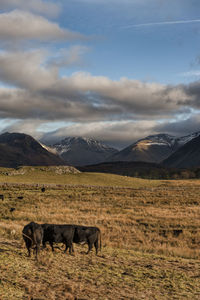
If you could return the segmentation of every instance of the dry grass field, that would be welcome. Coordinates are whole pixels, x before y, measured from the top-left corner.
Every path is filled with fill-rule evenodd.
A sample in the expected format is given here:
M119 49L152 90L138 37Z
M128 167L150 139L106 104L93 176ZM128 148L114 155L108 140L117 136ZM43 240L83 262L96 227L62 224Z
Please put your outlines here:
M27 168L25 174L6 175L6 169L0 170L0 194L4 194L4 200L0 200L0 300L28 299L40 300L45 299L80 299L200 299L200 180L175 181L152 181L107 174L63 174L59 175L52 171L42 170L38 168ZM24 225L32 221L43 223L70 223L97 226L102 230L102 248L97 257L94 250L86 256L87 246L74 244L75 255L64 254L58 247L53 254L49 247L41 252L37 262L34 257L28 258L26 249L22 239L21 231ZM46 192L41 192L41 186L46 186ZM15 211L9 212L13 206Z

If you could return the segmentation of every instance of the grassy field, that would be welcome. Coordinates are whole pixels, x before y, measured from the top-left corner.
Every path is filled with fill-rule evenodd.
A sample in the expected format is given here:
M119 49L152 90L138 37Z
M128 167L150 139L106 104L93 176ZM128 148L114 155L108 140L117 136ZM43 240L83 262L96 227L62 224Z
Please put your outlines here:
M156 181L137 179L106 174L83 173L77 174L65 174L57 175L54 171L43 168L25 168L25 171L14 175L10 170L0 169L0 194L4 194L4 200L0 200L0 299L4 300L27 299L80 299L200 299L200 180L176 181ZM86 256L87 246L75 245L75 256L71 256L58 249L53 254L49 247L41 252L37 262L34 257L28 258L21 234L22 227L30 221L41 223L72 223L98 226L102 232L102 249L97 257L94 251ZM46 192L41 192L41 186L46 186ZM9 212L12 207L16 208L14 212Z

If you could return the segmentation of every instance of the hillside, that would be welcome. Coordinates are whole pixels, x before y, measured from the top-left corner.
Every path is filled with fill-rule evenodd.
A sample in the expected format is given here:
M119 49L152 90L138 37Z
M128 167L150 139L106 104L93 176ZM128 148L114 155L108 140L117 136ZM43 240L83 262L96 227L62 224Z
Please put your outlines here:
M197 137L188 142L180 148L174 153L165 160L163 162L164 165L169 167L184 168L195 168L200 167L200 154L199 156L200 150L200 136Z
M189 135L178 137L172 136L167 134L163 134L151 135L141 139L135 142L129 146L108 158L107 161L135 161L155 163L160 163L176 151L185 144L194 138L199 136L200 132L196 132Z
M115 154L111 157L110 156L109 161L138 161L158 163L162 161L162 160L170 155L177 147L176 140L175 142L175 137L167 135L168 134L161 134L157 135L154 135L141 139Z
M157 185L157 181L146 180L133 178L129 177L124 181L124 177L119 175L111 174L93 173L88 172L80 173L76 168L72 167L64 166L54 167L21 167L16 169L6 168L0 168L0 182L14 183L19 184L31 184L35 185L40 184L53 185L77 185L100 186L110 186L133 187L138 187L144 184Z
M7 167L16 167L22 165L28 166L31 165L35 166L40 165L64 165L66 164L59 156L49 152L40 145L35 139L28 135L19 133L5 133L0 136L0 166Z
M82 172L88 172L103 173L116 174L124 176L128 176L133 177L151 179L177 179L200 178L200 168L191 169L183 169L168 167L168 165L164 166L164 165L152 163L144 162L108 162L99 164L80 167L77 168Z
M80 167L78 167L79 170L83 172L92 172L105 173L116 174L124 176L139 177L143 177L143 176L147 178L153 176L153 174L157 175L161 177L168 173L168 170L158 164L145 162L134 162L120 161L118 162L108 162Z

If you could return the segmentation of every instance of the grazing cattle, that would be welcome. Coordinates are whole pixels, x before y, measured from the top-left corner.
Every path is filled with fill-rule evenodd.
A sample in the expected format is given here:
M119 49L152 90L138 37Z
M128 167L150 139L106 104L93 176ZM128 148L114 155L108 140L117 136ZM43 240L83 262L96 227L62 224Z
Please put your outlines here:
M44 192L46 192L44 191L46 190L44 186L42 189L41 187L41 191Z
M4 200L4 195L2 194L0 194L0 199L3 200Z
M28 255L30 258L31 254L31 247L32 249L35 245L36 255L36 260L40 250L40 244L42 243L43 237L43 229L41 225L34 222L32 222L24 226L24 227L22 231L23 238L25 242L27 250L28 250Z
M98 252L99 245L101 250L101 232L99 228L97 227L90 227L86 226L74 225L75 229L73 241L75 243L82 244L87 243L88 245L88 250L87 254L89 253L93 246L94 245L96 250L96 254L97 256Z
M11 207L10 210L11 213L15 211L15 208L13 207Z
M61 224L63 225L57 224L42 224L43 231L44 231L43 241L43 245L44 249L46 246L46 242L49 242L53 252L54 250L53 243L61 243L65 244L65 248L64 252L66 252L69 247L69 253L71 254L73 250L73 243L72 245L74 234L74 230L75 230L73 225L67 225Z
M17 199L22 200L23 198L23 196L18 196Z

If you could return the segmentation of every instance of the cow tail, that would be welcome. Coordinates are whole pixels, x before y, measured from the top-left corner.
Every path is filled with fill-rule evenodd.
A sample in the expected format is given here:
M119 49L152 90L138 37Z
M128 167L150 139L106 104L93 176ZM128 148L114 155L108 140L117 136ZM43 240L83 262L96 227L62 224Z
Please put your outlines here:
M29 239L29 241L30 239L33 244L33 240L27 235L22 232L22 235Z

